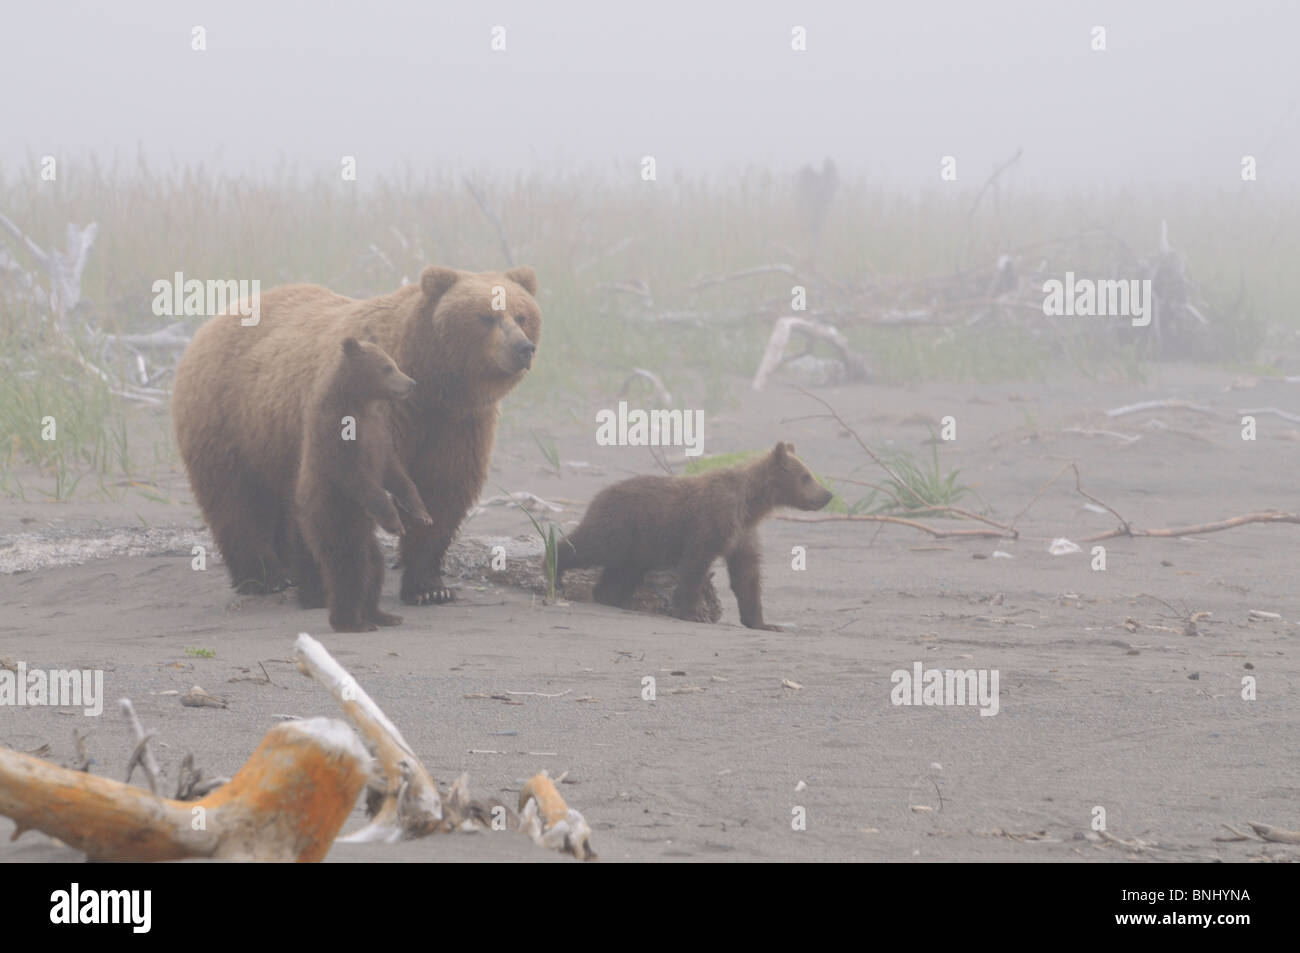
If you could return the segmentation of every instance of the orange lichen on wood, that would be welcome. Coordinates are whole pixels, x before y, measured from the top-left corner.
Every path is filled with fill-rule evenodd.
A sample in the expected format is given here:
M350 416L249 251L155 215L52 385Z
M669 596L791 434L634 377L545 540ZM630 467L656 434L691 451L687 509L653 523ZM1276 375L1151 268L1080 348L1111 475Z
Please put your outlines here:
M200 856L236 860L316 862L324 858L368 778L369 757L349 727L326 718L274 726L232 781L198 801L186 802L157 797L144 789L57 766L43 760L0 748L0 813L17 822L15 835L36 828L99 860L161 861Z

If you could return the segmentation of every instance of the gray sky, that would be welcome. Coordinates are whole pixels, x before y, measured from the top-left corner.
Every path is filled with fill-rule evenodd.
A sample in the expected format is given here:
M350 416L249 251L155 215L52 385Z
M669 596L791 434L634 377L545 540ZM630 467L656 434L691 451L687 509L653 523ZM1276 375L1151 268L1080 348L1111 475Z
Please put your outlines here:
M940 156L956 155L961 180L980 182L998 162L1024 146L1018 181L1048 186L1178 182L1233 188L1243 153L1259 156L1261 181L1300 183L1300 72L1294 45L1300 33L1300 4L1279 0L1076 2L1069 0L987 0L983 2L594 2L244 2L10 2L0 34L0 159L11 176L28 155L146 157L155 165L200 161L227 172L270 168L285 158L301 170L337 172L341 155L356 155L360 175L407 164L416 169L535 171L623 167L632 176L640 155L655 155L661 181L677 171L724 174L746 164L789 169L831 154L845 173L862 172L887 186L937 182ZM1107 52L1089 49L1094 25L1107 28ZM807 52L790 50L794 25L807 28ZM207 51L191 50L191 27L206 27ZM506 27L506 52L489 49L494 25Z

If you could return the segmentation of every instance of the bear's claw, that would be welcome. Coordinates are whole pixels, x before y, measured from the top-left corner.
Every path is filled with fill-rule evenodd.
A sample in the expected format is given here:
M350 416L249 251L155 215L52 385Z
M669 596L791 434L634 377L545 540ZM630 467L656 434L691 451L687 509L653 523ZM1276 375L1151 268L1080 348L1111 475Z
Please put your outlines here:
M453 601L455 597L451 589L444 587L440 587L420 592L416 594L416 605L429 605L442 604Z

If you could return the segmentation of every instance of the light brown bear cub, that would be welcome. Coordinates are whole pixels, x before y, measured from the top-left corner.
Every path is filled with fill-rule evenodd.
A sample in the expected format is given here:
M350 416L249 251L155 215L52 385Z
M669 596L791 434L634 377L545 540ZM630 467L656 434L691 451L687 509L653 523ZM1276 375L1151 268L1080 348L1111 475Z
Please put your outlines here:
M763 621L757 524L780 505L815 511L827 505L834 495L820 485L788 443L777 443L772 451L751 463L690 477L637 476L604 489L594 498L578 528L560 542L557 557L557 578L565 569L604 566L593 595L598 602L622 607L649 569L674 568L679 578L672 605L677 618L699 620L698 602L711 564L719 556L726 557L731 587L737 598L742 624L749 628L777 630Z
M328 605L330 624L335 631L373 631L380 625L399 625L401 617L379 611L378 604L384 573L383 555L374 536L376 522L390 532L401 536L406 530L388 490L416 522L432 523L418 492L396 455L382 403L407 397L416 385L377 344L345 337L334 372L322 375L308 404L304 450L295 493L297 527L301 538L295 575L300 604L307 609Z

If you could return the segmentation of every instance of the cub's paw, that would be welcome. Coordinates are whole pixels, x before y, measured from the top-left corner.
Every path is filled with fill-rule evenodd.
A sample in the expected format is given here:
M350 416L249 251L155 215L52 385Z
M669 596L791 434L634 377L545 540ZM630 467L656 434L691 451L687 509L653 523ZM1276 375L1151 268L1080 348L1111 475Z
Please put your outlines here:
M393 626L400 625L404 619L401 616L377 611L371 615L370 620L380 626Z

